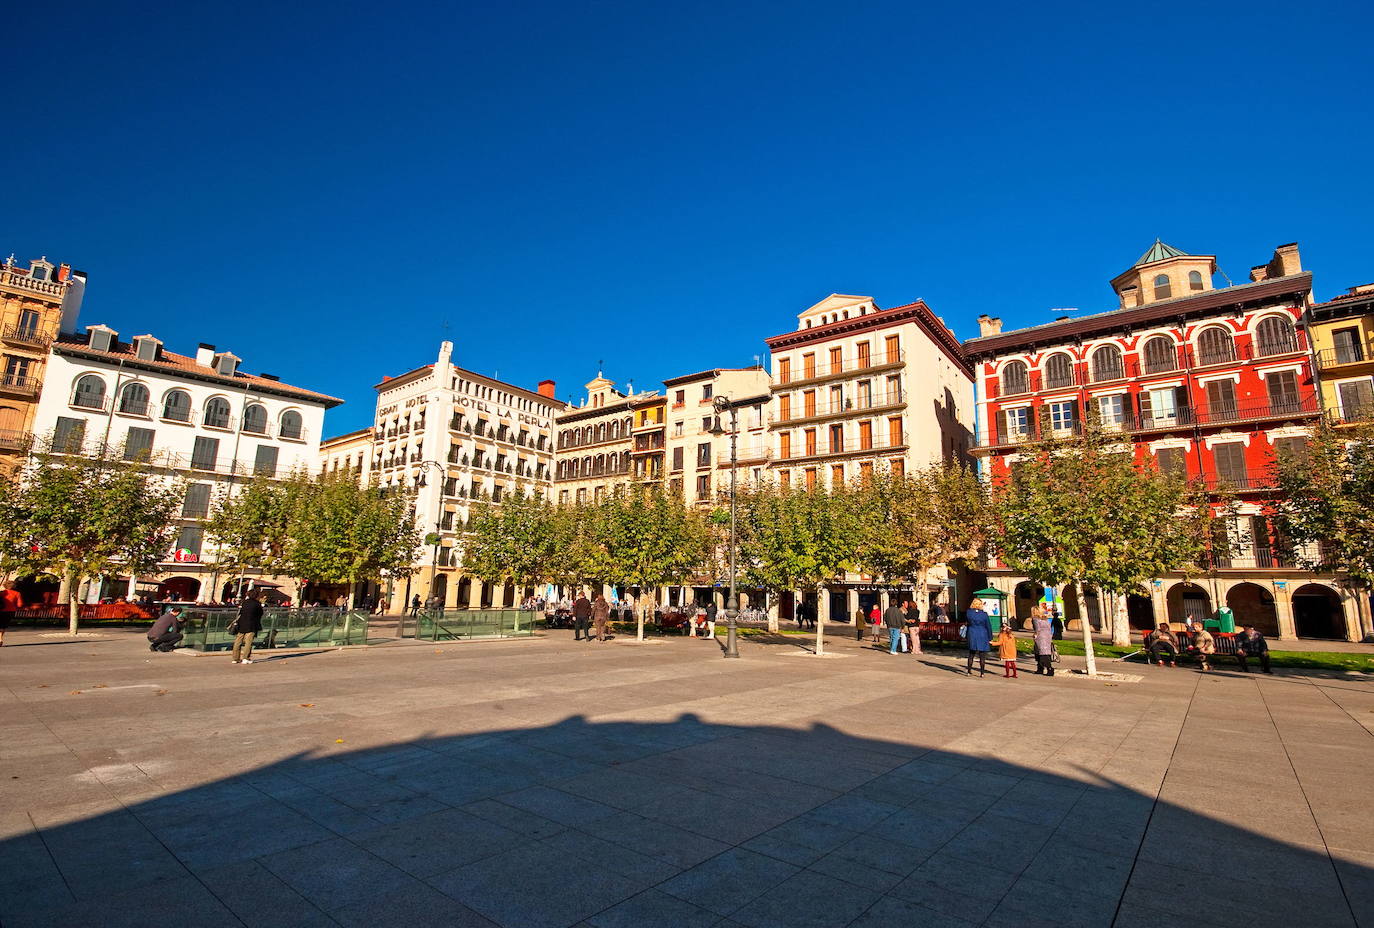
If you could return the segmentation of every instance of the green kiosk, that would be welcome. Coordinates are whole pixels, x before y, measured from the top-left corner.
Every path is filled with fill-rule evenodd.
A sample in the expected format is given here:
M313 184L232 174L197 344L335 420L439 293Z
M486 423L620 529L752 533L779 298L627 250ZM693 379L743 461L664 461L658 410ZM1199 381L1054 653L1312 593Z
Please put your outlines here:
M988 617L993 636L998 635L1002 622L1006 617L1007 594L991 587L973 592L973 598L983 600Z

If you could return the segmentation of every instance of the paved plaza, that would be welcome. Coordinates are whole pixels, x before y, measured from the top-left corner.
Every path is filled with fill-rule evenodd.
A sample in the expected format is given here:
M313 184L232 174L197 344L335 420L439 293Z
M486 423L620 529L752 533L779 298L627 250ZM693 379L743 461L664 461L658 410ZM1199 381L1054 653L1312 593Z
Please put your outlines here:
M1271 677L1136 667L1143 682L1114 685L1055 677L967 679L949 656L888 656L834 635L828 659L798 653L797 642L744 642L742 661L724 661L711 641L574 643L562 630L536 640L385 645L324 652L260 652L252 666L233 666L225 655L150 654L139 632L111 631L75 642L30 629L13 630L0 654L0 925L27 926L558 926L935 926L1374 925L1374 813L1365 783L1374 765L1374 680L1280 670Z

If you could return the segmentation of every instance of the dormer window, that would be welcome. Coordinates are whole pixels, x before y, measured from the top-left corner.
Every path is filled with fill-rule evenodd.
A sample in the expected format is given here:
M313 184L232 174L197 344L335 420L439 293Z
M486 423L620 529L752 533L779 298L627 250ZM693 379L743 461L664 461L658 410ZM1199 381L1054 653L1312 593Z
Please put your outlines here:
M161 341L150 336L140 336L133 339L136 357L141 361L154 362L160 358Z
M112 352L117 333L104 326L92 326L87 328L89 339L89 345L94 350L105 352Z
M225 377L234 377L239 359L230 353L220 353L215 356L214 361L214 367L217 373Z

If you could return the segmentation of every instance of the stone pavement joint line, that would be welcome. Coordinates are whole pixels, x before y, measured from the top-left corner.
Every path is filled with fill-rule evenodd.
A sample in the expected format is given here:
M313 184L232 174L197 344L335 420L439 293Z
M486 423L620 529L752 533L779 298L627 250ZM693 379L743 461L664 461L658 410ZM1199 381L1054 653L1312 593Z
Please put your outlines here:
M1037 678L968 678L955 655L893 656L833 635L827 643L847 661L783 659L793 646L744 641L742 661L723 661L712 643L670 638L655 648L571 642L568 632L533 641L290 655L265 652L250 666L149 654L136 633L73 644L17 630L0 651L0 928L61 925L389 926L445 925L568 928L628 926L915 926L1374 925L1374 838L1358 772L1374 764L1374 741L1362 716L1374 714L1374 682L1284 671L1270 677L1164 669L1129 688ZM1198 880L1226 891L1200 906Z

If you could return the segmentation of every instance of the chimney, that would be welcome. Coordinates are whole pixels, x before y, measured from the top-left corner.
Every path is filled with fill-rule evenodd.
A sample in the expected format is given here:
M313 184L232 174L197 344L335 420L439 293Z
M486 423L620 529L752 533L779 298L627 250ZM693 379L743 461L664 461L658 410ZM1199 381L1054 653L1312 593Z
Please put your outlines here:
M277 375L263 372L258 375L260 379L276 382L280 382L280 377Z
M1118 292L1120 299L1120 308L1125 309L1134 307L1140 305L1139 296L1139 287L1134 285L1123 286Z
M1288 276L1302 272L1301 263L1297 243L1288 243L1277 247L1272 258L1267 267L1269 278Z
M1002 329L1002 320L998 317L990 317L986 314L978 316L978 320L980 331L980 337L983 337L1000 334Z
M1374 293L1374 283L1370 283L1371 284L1358 285L1348 288L1348 294L1353 296Z
M199 365L208 367L213 365L216 350L214 344L203 343L199 343L195 356L195 362Z
M555 399L555 380L547 379L538 383L537 391L540 395L551 399Z
M66 263L61 263L57 271L56 278L59 282L65 282L70 277L71 273L70 265Z
M1250 273L1250 278L1251 282L1259 282L1268 278L1269 274L1267 265L1258 265L1251 268Z

